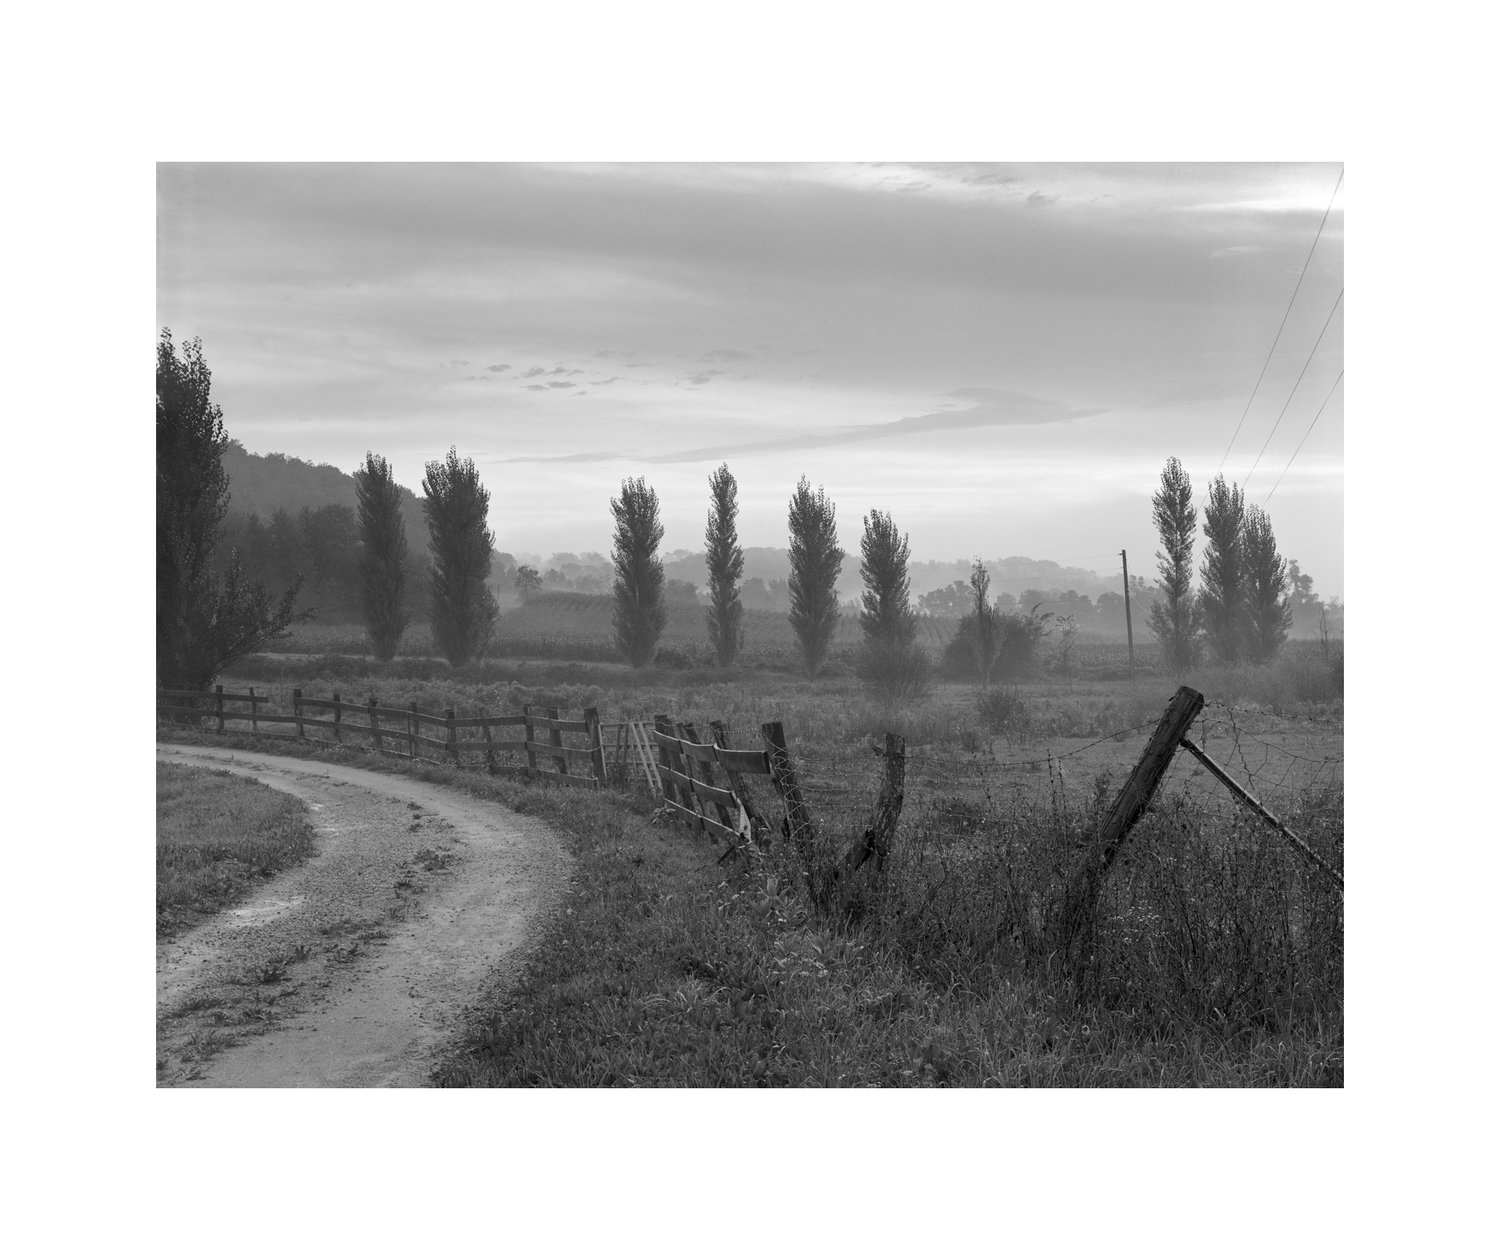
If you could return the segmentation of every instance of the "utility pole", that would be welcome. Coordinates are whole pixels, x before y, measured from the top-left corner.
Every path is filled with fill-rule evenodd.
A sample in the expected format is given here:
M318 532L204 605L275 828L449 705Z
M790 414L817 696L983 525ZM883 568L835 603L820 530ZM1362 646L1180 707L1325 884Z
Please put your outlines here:
M1130 601L1130 589L1127 558L1125 548L1121 552L1125 600L1125 609L1127 628L1127 642L1128 646L1130 679L1133 683L1134 675L1133 635Z

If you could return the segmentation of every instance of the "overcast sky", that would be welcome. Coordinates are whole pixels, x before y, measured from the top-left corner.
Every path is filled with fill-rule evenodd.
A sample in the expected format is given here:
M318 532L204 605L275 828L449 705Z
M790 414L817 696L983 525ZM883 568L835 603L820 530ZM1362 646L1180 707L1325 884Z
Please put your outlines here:
M1168 455L1180 457L1200 492L1219 468L1271 513L1282 554L1298 559L1324 597L1343 594L1342 315L1343 192L1338 164L1264 165L160 165L158 180L158 320L180 339L201 336L229 433L254 453L280 452L354 471L368 449L388 457L399 481L419 492L423 465L453 445L475 460L492 495L490 522L501 550L608 550L611 499L624 477L642 475L661 497L668 549L702 547L709 473L726 460L739 481L744 544L785 546L787 501L801 473L835 500L842 544L857 558L863 513L889 509L919 559L1028 555L1111 573L1125 547L1134 573L1155 577L1150 497ZM1313 256L1253 402L1245 412L1311 248Z

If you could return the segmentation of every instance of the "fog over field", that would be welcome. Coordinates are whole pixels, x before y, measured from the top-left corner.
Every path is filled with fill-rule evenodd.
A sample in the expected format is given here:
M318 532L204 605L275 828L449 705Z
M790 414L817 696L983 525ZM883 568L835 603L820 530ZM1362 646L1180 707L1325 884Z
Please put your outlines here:
M1013 165L889 164L472 165L164 164L158 172L158 321L180 340L202 337L228 432L254 454L277 452L353 471L368 449L389 458L398 482L419 491L424 465L453 446L476 462L488 490L497 548L514 553L607 552L611 500L625 477L642 476L660 495L666 551L701 549L709 473L726 461L740 484L740 537L746 546L785 547L787 502L801 474L836 502L843 547L857 554L861 516L881 508L910 536L913 561L1026 556L1117 579L1122 547L1135 574L1155 578L1151 496L1168 456L1180 458L1200 498L1219 470L1272 516L1280 552L1297 560L1324 599L1343 594L1342 186L1338 164Z

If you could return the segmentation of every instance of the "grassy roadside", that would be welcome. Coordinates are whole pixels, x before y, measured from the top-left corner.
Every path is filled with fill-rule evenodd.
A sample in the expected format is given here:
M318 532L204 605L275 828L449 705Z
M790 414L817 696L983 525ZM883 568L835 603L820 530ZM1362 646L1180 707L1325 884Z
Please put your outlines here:
M948 864L930 882L908 870L898 881L921 895L899 925L841 926L809 913L798 868L782 845L773 845L756 866L717 864L719 849L670 821L657 825L641 797L535 786L434 765L409 765L354 751L323 751L287 742L285 754L311 754L462 787L548 821L561 832L576 861L574 890L542 936L519 983L497 1001L437 1074L444 1086L845 1086L1342 1085L1342 1010L1262 1024L1205 1027L1115 995L1083 997L1043 968L1001 967L992 956L976 957L946 899L953 895ZM913 825L911 853L934 865L930 828ZM282 744L225 736L213 742L264 751ZM1129 976L1176 974L1136 962Z
M224 772L157 762L157 936L172 936L245 895L257 882L302 860L312 851L313 834L302 803L256 782Z

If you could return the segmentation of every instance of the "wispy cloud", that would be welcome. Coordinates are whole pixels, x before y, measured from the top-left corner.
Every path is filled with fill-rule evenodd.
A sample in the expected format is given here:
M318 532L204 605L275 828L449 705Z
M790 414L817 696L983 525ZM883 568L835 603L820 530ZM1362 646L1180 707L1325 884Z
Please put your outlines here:
M627 459L656 464L673 464L715 460L729 457L856 444L885 439L1008 426L1033 426L1085 419L1105 413L1108 409L1075 407L1022 393L992 388L963 388L949 393L958 398L974 401L968 406L858 426L846 426L824 432L785 438L709 446L647 455L610 451L599 451L558 456L524 456L508 458L505 463L540 462L554 463Z

